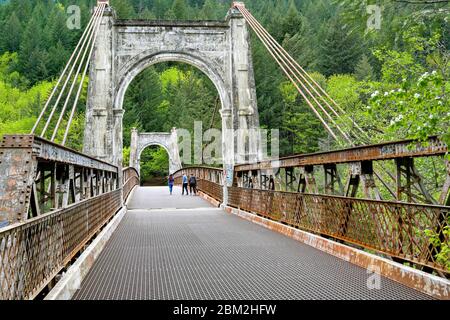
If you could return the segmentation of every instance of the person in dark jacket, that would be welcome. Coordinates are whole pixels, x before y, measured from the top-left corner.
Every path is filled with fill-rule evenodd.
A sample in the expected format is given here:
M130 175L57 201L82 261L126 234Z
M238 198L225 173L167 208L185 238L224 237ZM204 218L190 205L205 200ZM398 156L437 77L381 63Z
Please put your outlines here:
M190 194L193 195L193 192L196 196L197 192L197 181L194 175L192 174L189 180L190 190Z
M275 189L275 182L273 176L270 176L269 186L269 190L274 191Z

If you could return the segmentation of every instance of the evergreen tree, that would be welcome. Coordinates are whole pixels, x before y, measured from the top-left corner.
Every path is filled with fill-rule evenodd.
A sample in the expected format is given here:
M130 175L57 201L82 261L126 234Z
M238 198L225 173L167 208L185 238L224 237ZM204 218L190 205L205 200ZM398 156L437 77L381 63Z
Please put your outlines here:
M141 129L146 132L161 131L161 127L157 127L161 124L159 120L160 118L156 111L162 101L161 94L161 84L157 73L154 68L148 68L136 79L134 84L127 94L127 99L132 102L130 106L132 109L134 114L141 124Z
M40 25L33 17L28 24L23 35L23 39L19 53L19 62L18 67L20 72L28 76L32 83L45 79L48 74L46 68L47 53L42 49L43 45L43 40L42 31Z
M46 69L49 75L56 75L60 73L67 62L70 56L69 52L66 50L62 42L58 41L55 45L50 48L48 52L48 56Z
M303 68L307 69L311 69L317 67L317 56L314 49L310 45L310 32L308 28L308 24L306 18L302 18L302 27L297 33L292 36L288 34L285 35L285 38L282 44L283 46L289 53Z
M175 0L172 7L173 12L177 20L184 20L188 19L188 10L186 2L186 0Z
M21 42L21 38L22 28L20 21L15 12L13 12L2 29L3 31L3 41L2 46L3 50L11 52L15 52L19 50Z
M290 2L290 3L288 11L285 17L281 22L279 26L279 39L284 39L284 38L287 34L292 35L296 34L297 33L301 30L302 24L302 20L294 1L292 0Z
M135 16L135 12L133 7L129 0L112 0L111 2L111 6L115 9L117 14L119 18L126 19L130 19L134 17Z
M374 76L374 72L367 55L363 54L361 58L357 64L355 68L355 76L358 80L363 81L369 80L373 80Z
M153 12L147 8L145 9L139 13L138 17L139 19L150 20L155 20L156 18L156 17Z
M333 74L338 74L353 73L355 61L358 61L360 54L360 41L355 34L351 32L347 26L343 24L338 15L332 19L332 20L327 30L323 44L321 47L322 51L321 71L324 75L329 76Z
M169 20L176 20L177 18L172 8L171 8L169 9L168 9L166 13L164 15L164 19Z
M71 44L71 39L68 34L69 29L67 27L67 17L63 7L61 6L54 6L52 11L46 24L44 28L44 33L45 41L49 41L46 44L47 48L53 46L60 41L64 48L70 48L72 43Z
M204 4L200 13L200 19L207 20L213 20L217 18L216 15L215 11L216 3L213 1L215 0L206 0L204 3Z
M18 18L22 23L28 21L31 17L31 16L33 9L33 5L32 1L15 0L11 0L9 4L13 11L17 16Z
M154 0L154 2L152 10L155 14L158 19L163 19L165 16L170 7L170 3L168 1L164 0Z

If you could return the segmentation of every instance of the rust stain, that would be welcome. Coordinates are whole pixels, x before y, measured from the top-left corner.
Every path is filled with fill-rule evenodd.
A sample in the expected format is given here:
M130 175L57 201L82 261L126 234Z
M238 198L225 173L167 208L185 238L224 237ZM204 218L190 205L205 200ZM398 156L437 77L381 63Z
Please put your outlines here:
M433 156L447 154L448 148L438 137L430 137L427 144L422 144L417 142L414 144L415 140L408 140L371 145L360 146L352 148L340 150L323 152L311 154L302 154L282 158L277 161L266 161L254 164L244 165L239 165L235 166L235 172L241 172L255 170L265 170L290 167L301 167L313 165L318 165L344 163L363 161L368 161L385 160L406 157ZM411 144L415 147L410 148Z

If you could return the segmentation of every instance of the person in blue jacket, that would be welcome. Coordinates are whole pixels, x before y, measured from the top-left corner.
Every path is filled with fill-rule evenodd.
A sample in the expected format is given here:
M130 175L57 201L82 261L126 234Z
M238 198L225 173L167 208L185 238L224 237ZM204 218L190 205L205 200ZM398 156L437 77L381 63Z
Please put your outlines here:
M184 191L186 191L186 195L189 195L188 188L188 178L186 174L184 174L182 178L182 183L183 187L182 191L182 195L184 195Z
M170 195L172 195L174 183L174 179L173 175L170 175L168 181L169 188L170 192Z

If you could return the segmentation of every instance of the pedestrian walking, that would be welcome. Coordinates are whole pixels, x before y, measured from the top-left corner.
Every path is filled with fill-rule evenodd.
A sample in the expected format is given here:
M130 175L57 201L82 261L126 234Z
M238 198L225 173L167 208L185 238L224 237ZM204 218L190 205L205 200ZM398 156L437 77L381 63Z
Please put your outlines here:
M182 194L183 196L185 191L186 191L186 195L189 195L188 188L188 178L186 174L184 174L182 178Z
M174 181L174 179L173 175L170 175L168 179L168 182L170 193L171 196L173 192Z
M196 177L192 174L189 180L190 189L190 193L192 196L193 192L196 196L197 192L197 182Z

